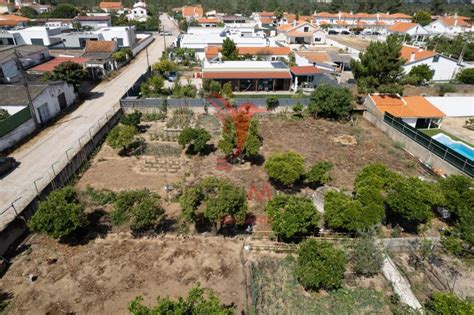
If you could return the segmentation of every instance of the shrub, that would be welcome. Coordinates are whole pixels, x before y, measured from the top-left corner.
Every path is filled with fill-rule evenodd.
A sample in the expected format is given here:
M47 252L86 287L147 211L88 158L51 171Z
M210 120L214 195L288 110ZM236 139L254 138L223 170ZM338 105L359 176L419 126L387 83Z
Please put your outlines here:
M311 168L306 174L306 180L310 183L319 185L323 185L329 182L331 178L329 173L333 166L331 162L323 161L319 161L311 167Z
M413 67L412 69L411 69L407 77L410 82L408 83L415 85L419 85L423 83L430 82L433 77L434 73L428 65L424 64Z
M461 175L452 175L442 179L440 179L438 183L444 198L444 205L447 209L453 215L453 219L456 220L464 209L467 209L471 207L470 200L472 203L472 198L468 197L473 194L474 190L474 180L465 176Z
M135 136L138 133L136 128L133 126L122 125L118 125L111 130L108 135L106 139L107 144L111 146L112 148L116 149L121 148L125 150L134 142Z
M84 194L88 197L89 197L93 205L101 206L115 202L117 195L115 192L108 190L97 190L92 187L88 185L84 190Z
M312 239L307 239L299 245L297 264L295 272L298 280L306 290L317 290L324 289L328 290L338 288L341 286L344 273L346 266L346 260L345 253L341 250L336 248L329 243Z
M299 114L297 113L302 113L304 108L304 106L300 103L299 102L295 104L292 108L293 112Z
M87 226L89 223L83 208L79 202L76 194L73 188L69 186L51 192L47 199L39 203L38 209L32 217L29 223L29 228L36 232L47 234L47 235L57 239L63 239L72 235L78 230Z
M270 178L286 186L292 185L303 176L305 172L304 163L304 157L298 153L291 151L280 153L275 153L270 156L264 164L264 168Z
M454 85L446 83L442 84L438 84L437 87L439 96L443 96L447 93L452 93L456 92L456 88Z
M436 314L443 315L450 315L457 314L461 315L474 313L474 305L472 302L461 299L454 294L450 293L438 292L434 292L431 298L427 305L428 309L432 311Z
M228 100L233 98L234 96L233 91L233 87L231 82L227 82L223 85L222 89L222 93L225 98L228 99Z
M351 92L346 88L341 88L323 84L318 86L311 95L310 102L308 106L308 112L314 116L319 116L327 118L340 119L347 119L352 111L352 104L353 98Z
M441 238L441 241L444 248L450 253L455 256L459 256L462 254L463 250L463 241L455 235L452 234Z
M246 133L246 137L244 142L239 144L238 133L236 129L236 125L239 126L240 118L244 120L248 118L239 116L245 113L240 113L233 119L227 118L223 125L222 137L219 141L218 148L224 152L228 156L236 154L234 153L240 150L239 155L240 158L250 158L258 155L261 145L261 141L258 132L258 121L254 118L250 120L249 126ZM244 134L244 130L240 130L240 135Z
M157 194L145 189L141 190L133 190L121 192L117 197L114 204L114 208L111 214L112 222L117 225L128 224L132 231L137 231L151 228L157 223L164 212L162 208L159 205L159 197Z
M278 107L279 105L279 101L278 97L274 96L268 96L266 99L266 106L267 110L272 111Z
M354 271L359 275L366 276L371 276L379 273L383 263L383 254L380 248L375 244L373 239L370 234L364 234L361 238L357 239L354 245L351 257L353 264Z
M129 126L133 126L137 129L139 125L142 117L144 115L140 112L135 110L133 113L129 114L127 114L121 117L120 122L121 124Z
M266 206L265 210L269 215L271 219L272 230L278 234L278 235L288 239L299 234L306 234L319 225L320 217L311 199L301 197L285 195L278 195L273 198Z
M226 306L221 303L218 296L212 289L202 288L199 283L195 287L191 288L186 299L181 298L176 301L170 300L172 299L158 297L156 305L151 308L143 305L143 299L140 295L128 304L128 309L130 313L136 315L169 314L197 314L230 315L234 314L235 308L234 306Z
M466 84L474 84L474 68L467 68L469 69L464 69L464 70L457 74L456 79L460 82Z
M150 98L157 97L163 94L163 90L165 82L163 78L163 77L155 75L156 76L151 76L147 81L141 84L140 89L140 94L144 97L146 98Z
M195 153L201 152L205 148L206 144L211 138L211 136L208 131L202 128L197 129L187 127L187 128L183 129L178 138L178 142L183 148L187 145L190 145L189 150L190 152Z

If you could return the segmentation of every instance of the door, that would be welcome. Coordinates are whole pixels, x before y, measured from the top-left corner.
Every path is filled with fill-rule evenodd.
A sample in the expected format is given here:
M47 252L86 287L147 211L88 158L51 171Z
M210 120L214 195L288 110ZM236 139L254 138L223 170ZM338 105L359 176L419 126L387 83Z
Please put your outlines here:
M46 104L45 102L44 104L37 108L38 113L40 122L42 124L47 122L51 117L47 102Z
M63 110L67 107L67 103L66 98L64 92L58 95L58 99L59 105L61 110Z

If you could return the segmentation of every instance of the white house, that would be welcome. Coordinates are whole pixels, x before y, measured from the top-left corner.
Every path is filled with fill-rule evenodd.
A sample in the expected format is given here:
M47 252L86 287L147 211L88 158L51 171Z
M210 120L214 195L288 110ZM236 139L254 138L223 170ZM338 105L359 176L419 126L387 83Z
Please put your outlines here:
M9 33L16 35L15 38L17 41L17 45L22 44L33 45L48 46L56 44L61 40L53 36L58 35L62 32L61 28L53 28L42 26L34 26L30 27L13 31L9 31Z
M0 83L12 83L19 82L20 78L20 74L17 63L15 52L15 49L19 56L19 61L24 70L44 62L51 58L48 48L42 46L28 45L23 45L21 46L10 46L0 47Z
M148 17L147 6L145 2L139 1L135 3L134 3L133 7L130 13L128 14L127 15L127 19L141 22L145 22L146 21Z
M423 41L430 33L423 27L419 24L416 23L398 22L388 28L387 31L388 34L399 34L403 35L407 34L408 35L415 41Z
M291 24L288 24L280 26L277 29L278 34L282 34L287 44L306 44L325 43L325 36L324 32L320 31L318 26L316 26L308 22L299 23L295 21Z
M441 17L426 26L426 28L430 33L439 34L455 34L464 33L472 30L472 26L470 24L460 17L454 16L447 16L445 17Z
M404 72L408 74L413 67L424 64L429 66L434 73L432 81L448 81L455 78L457 73L462 70L462 66L458 64L457 60L452 59L435 52L434 51L424 50L420 48L412 46L403 46L401 52L401 57L405 59Z
M73 20L74 23L78 23L80 24L82 28L87 28L95 30L98 29L102 28L109 27L112 25L111 20L111 16L109 15L103 15L99 16L76 16Z

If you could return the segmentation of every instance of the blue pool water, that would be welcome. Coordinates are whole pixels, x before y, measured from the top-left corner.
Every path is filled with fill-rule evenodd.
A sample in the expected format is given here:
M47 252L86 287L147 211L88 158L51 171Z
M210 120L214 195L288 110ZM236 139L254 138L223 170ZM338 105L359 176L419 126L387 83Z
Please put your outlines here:
M470 160L474 160L474 149L461 142L453 140L453 139L446 135L441 133L439 133L432 137L434 139L445 145L464 156L470 159Z

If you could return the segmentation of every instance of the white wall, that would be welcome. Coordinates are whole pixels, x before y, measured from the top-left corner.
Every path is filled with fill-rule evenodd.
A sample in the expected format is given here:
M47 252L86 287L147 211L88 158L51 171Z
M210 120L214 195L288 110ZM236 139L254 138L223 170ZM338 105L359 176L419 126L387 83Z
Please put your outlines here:
M123 39L123 47L132 47L136 42L136 37L135 28L133 27L110 27L102 29L101 29L93 33L100 34L101 34L104 40L113 40L117 38L119 38Z
M12 147L26 137L34 132L36 128L36 126L33 119L31 118L25 122L7 134L0 138L0 152L1 152Z
M456 74L458 73L460 68L455 60L450 59L440 55L438 62L434 62L434 57L423 60L417 61L419 62L414 62L404 66L404 71L408 74L414 66L425 64L429 66L434 72L433 81L448 81L455 78Z
M35 110L35 114L39 122L43 123L40 118L38 109L46 103L50 115L47 120L48 120L59 114L60 110L61 110L59 104L58 97L63 91L66 98L67 106L74 104L75 96L73 86L63 82L55 84L52 84L45 88L33 101L33 106Z
M48 46L61 40L57 38L51 38L51 36L61 34L61 28L35 27L30 27L28 28L22 29L15 32L21 35L24 43L27 44L32 45L32 39L43 39L43 46Z

